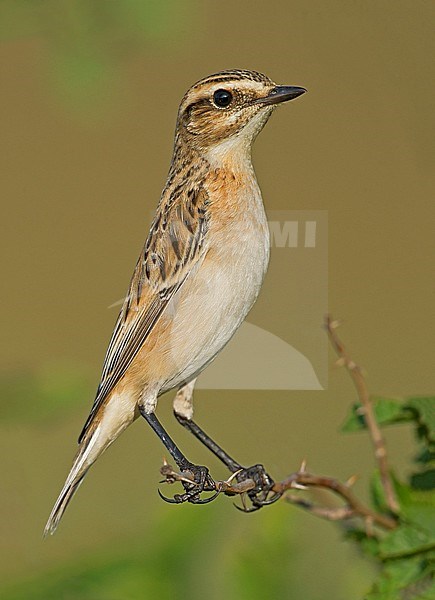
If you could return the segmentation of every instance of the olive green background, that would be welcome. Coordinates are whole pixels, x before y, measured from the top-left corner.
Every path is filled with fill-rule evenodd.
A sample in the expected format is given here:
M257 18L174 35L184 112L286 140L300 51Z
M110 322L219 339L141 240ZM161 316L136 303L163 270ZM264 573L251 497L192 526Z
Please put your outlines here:
M359 598L369 586L374 572L342 538L339 528L284 505L249 516L236 512L225 497L206 507L163 505L156 492L164 449L144 423L138 422L117 441L90 472L54 538L42 541L43 526L75 453L75 441L90 407L116 311L107 307L123 295L168 171L177 105L188 86L205 75L228 67L262 70L279 83L305 86L310 92L274 115L254 146L254 164L268 210L327 210L329 223L329 309L345 321L341 332L354 356L365 367L371 391L394 396L434 393L434 173L434 3L427 1L282 1L198 2L70 1L4 2L0 5L2 152L2 285L1 407L0 577L11 598L51 597L43 585L70 577L53 597L107 600L145 597L159 579L159 598L177 588L180 598L211 597L256 598L260 588L250 589L251 572L286 584L274 592L285 598ZM355 393L344 371L335 367L330 353L329 390L313 392L197 392L197 421L246 465L262 460L277 479L296 469L303 457L312 471L344 478L356 472L362 478L355 490L362 496L373 458L365 435L341 436L337 430ZM277 273L267 278L251 319L289 342L298 315L269 309L272 298L289 296L295 283ZM164 423L193 460L208 464L217 478L226 472L173 421L168 398L162 398L158 409ZM403 473L413 447L406 427L388 433L390 455ZM106 575L103 566L118 561L152 577L135 589L117 588L114 566ZM95 580L88 596L76 590L75 576L86 567ZM184 549L188 560L178 572L170 558Z

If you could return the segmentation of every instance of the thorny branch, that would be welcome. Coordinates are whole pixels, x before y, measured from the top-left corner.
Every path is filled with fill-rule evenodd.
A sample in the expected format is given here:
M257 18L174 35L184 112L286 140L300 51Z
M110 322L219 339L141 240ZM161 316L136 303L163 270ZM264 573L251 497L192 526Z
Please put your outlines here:
M374 511L359 500L350 489L357 479L353 476L345 484L334 478L311 474L306 471L305 460L298 471L290 475L281 482L275 482L269 491L273 495L284 498L289 502L322 518L336 521L358 517L363 518L367 532L371 536L374 525L390 530L396 528L397 522L394 518ZM398 513L399 508L390 477L389 472L385 442L380 429L376 421L368 390L361 369L350 357L336 332L339 323L327 315L325 325L331 344L339 357L338 365L346 367L355 385L375 451L375 456L378 462L382 482L388 506L392 513ZM237 483L237 472L226 481L215 481L215 491L231 496L240 495L243 503L247 493L255 488L256 484L252 479L246 479ZM314 504L309 500L291 492L293 490L305 490L310 489L326 489L340 498L345 503L338 507L324 507ZM176 471L165 461L160 471L167 483L193 481L186 472L182 474Z
M386 446L384 438L376 420L373 407L365 380L361 369L350 357L336 332L339 322L334 320L328 315L325 320L325 325L331 344L338 356L338 365L343 366L348 370L357 391L361 405L361 413L365 420L375 451L375 456L377 460L382 484L385 494L387 504L390 510L394 513L399 513L399 507L390 476L389 471Z
M397 523L393 518L374 512L355 497L350 488L354 482L354 478L345 483L340 482L334 478L310 474L305 471L305 464L303 464L298 472L292 474L282 481L274 483L270 492L284 497L287 501L300 507L318 516L331 520L343 520L361 516L365 520L367 531L375 524L387 529L394 529ZM309 488L321 488L329 490L344 500L346 504L340 507L330 508L316 506L306 499L286 492L291 490ZM216 491L232 496L245 494L256 486L253 480L248 479L238 483L231 478L226 481L215 481ZM167 482L184 481L190 478L173 470L172 466L165 462L160 471Z
M351 478L348 482L342 483L336 479L329 477L313 475L308 473L301 469L300 471L292 475L282 482L274 485L273 491L284 491L293 487L314 487L327 489L334 493L346 502L345 506L334 508L327 508L316 506L306 500L294 495L286 495L286 500L303 508L317 515L330 520L342 520L357 517L361 517L365 519L367 530L371 524L376 524L387 529L394 529L396 526L396 521L390 517L375 512L362 503L351 491L351 487L355 481L355 478Z

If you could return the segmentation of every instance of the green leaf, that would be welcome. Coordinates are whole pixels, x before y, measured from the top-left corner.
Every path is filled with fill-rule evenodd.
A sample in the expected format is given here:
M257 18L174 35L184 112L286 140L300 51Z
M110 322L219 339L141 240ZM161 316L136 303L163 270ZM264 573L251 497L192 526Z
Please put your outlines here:
M426 447L422 449L415 459L415 461L425 465L431 465L432 463L435 464L435 446L430 445L429 447Z
M428 565L427 558L413 557L411 558L390 560L385 565L378 579L375 583L372 590L365 598L365 600L397 600L401 599L418 600L434 600L431 595L433 589L432 585L433 571L432 565Z
M427 470L415 473L411 476L410 481L412 488L416 490L435 490L435 468Z
M358 414L358 410L361 410L361 405L358 403L353 403L350 408L350 412L341 426L340 431L347 433L362 430L364 427L364 420L362 416Z
M381 425L388 425L412 420L412 413L407 410L403 402L398 400L378 397L372 399L376 421ZM366 429L364 414L364 409L360 403L355 403L351 409L351 413L347 418L341 428L341 431L346 432L360 431Z
M372 502L375 508L380 512L389 512L389 507L385 497L385 492L382 484L380 475L379 470L374 470L370 483L370 490L371 494Z
M425 531L432 539L435 539L435 494L432 489L427 488L423 489L416 489L393 478L393 481L397 497L401 507L401 516L407 523L415 526L420 529Z
M424 552L428 550L435 549L435 537L425 530L413 525L404 524L386 535L381 541L379 545L380 553L383 558L401 557Z
M435 442L435 397L414 397L407 400L405 407L406 408L416 413L418 422L424 429L427 439L432 442Z
M372 557L377 557L379 554L379 538L372 536L368 536L364 530L360 529L351 529L345 532L345 538L352 541L356 542L359 546L360 550L365 554Z
M435 508L435 496L430 493L426 490L414 489L412 486L401 481L393 474L392 476L394 488L402 508L406 508L416 503L429 504Z

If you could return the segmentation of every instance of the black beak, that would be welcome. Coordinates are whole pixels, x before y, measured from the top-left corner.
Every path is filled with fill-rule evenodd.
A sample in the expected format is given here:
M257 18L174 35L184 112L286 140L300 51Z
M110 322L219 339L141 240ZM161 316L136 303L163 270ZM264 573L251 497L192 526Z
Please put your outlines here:
M271 105L276 104L292 100L303 94L307 91L305 88L294 86L276 86L270 91L268 95L262 98L255 100L254 104Z

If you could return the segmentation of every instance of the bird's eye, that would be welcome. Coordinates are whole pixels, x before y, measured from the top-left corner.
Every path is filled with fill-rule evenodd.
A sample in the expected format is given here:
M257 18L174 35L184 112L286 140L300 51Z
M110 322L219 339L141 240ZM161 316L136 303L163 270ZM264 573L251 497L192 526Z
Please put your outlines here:
M213 101L216 106L220 108L225 108L229 106L230 105L233 98L232 93L224 89L219 89L213 93Z

